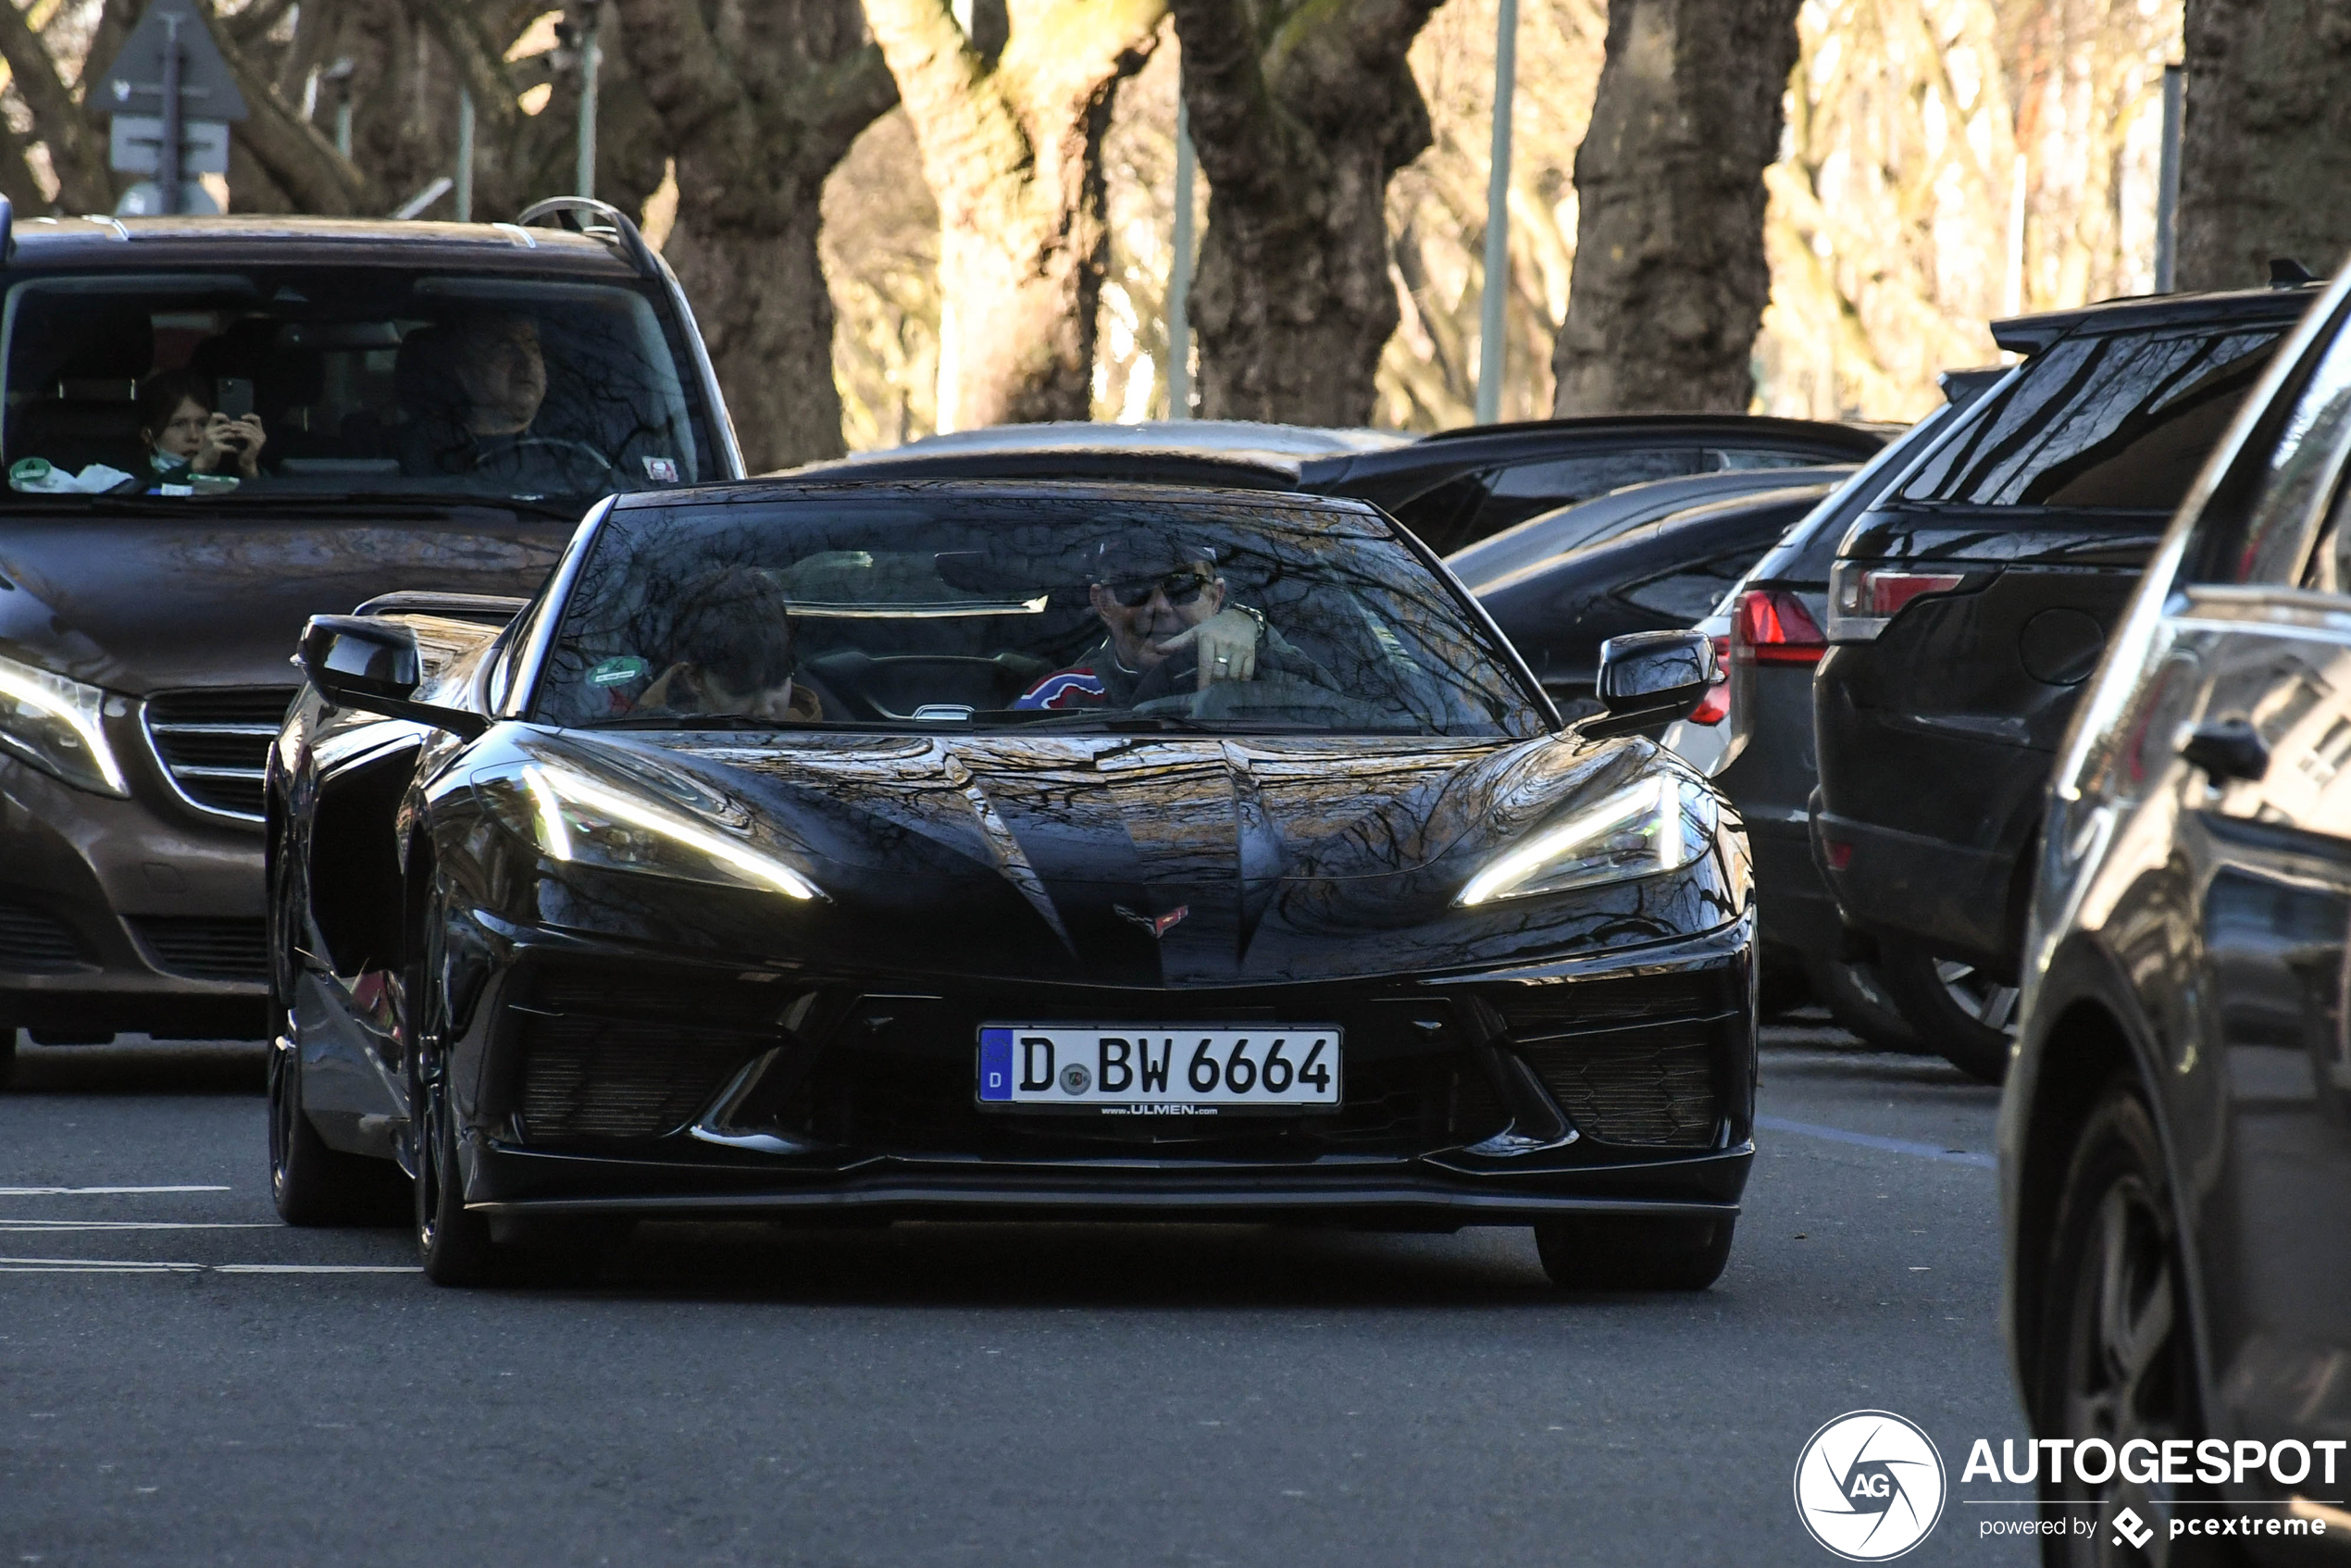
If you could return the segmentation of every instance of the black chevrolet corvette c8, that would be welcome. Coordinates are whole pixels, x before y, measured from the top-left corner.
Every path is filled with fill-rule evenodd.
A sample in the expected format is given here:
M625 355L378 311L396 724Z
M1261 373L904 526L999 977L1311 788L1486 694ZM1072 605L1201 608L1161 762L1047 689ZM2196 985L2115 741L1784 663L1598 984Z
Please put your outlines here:
M1363 502L1115 484L891 483L863 487L742 484L607 501L585 520L540 595L504 628L423 614L316 617L304 634L305 688L273 752L268 801L273 943L272 1186L296 1224L353 1218L405 1170L426 1272L463 1283L646 1218L1187 1218L1448 1230L1469 1224L1533 1225L1549 1271L1564 1286L1703 1288L1723 1267L1749 1163L1755 1065L1750 875L1740 825L1703 779L1646 738L1704 694L1711 649L1689 632L1624 640L1601 674L1609 711L1568 730L1474 603L1401 528Z

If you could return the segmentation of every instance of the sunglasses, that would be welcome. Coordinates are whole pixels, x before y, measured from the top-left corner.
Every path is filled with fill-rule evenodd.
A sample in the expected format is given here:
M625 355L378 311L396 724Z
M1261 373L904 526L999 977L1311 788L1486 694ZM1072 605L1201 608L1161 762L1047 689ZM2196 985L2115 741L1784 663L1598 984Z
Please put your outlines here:
M1172 606L1188 605L1198 599L1213 581L1212 575L1195 571L1176 571L1154 578L1109 580L1101 584L1118 604L1127 608L1139 608L1148 604L1155 592L1163 594Z

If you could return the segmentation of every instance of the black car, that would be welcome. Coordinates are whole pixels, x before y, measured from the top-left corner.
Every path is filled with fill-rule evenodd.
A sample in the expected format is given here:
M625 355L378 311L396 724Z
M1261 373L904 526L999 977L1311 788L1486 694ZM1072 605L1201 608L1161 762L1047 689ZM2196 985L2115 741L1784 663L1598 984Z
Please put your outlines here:
M1947 372L1940 379L1947 401L1897 438L1877 457L1799 519L1756 561L1700 627L1713 638L1727 678L1722 690L1666 736L1667 743L1710 776L1739 808L1754 857L1766 999L1810 1000L1825 1006L1840 1025L1876 1045L1912 1050L1919 1044L1868 961L1847 952L1842 920L1810 851L1809 826L1810 801L1819 780L1813 744L1812 676L1826 647L1828 575L1838 544L1850 526L1937 438L1957 412L2009 372L2002 368Z
M2098 1508L2097 1542L2127 1506L2172 1550L2223 1545L2262 1562L2340 1557L2345 1445L2351 1428L2351 1045L2346 937L2351 926L2351 280L2327 290L2217 448L2129 602L2056 764L2034 887L2020 1039L1997 1135L2008 1258L2004 1316L2019 1388L2037 1435L2103 1441L2125 1462L2104 1481L2042 1483L2051 1502ZM2200 1461L2174 1467L2129 1462L2162 1447Z
M272 1188L287 1219L311 1223L359 1214L393 1159L411 1171L422 1258L434 1279L469 1280L577 1223L690 1216L1178 1217L1433 1228L1531 1223L1561 1283L1701 1288L1723 1267L1749 1160L1755 1056L1748 879L1738 826L1693 771L1636 733L1687 711L1711 679L1710 649L1689 632L1630 640L1602 675L1609 714L1568 732L1490 624L1394 522L1361 503L1136 485L779 483L621 497L585 522L538 602L503 631L431 616L320 617L302 643L310 681L272 754ZM1176 623L1251 668L1215 679L1165 632Z
M6 292L5 490L0 490L0 1082L22 1027L43 1042L104 1042L118 1032L260 1038L265 1029L264 760L295 690L286 651L310 615L408 591L503 619L537 588L593 501L616 490L664 490L741 475L740 458L690 313L674 280L623 215L566 198L500 225L259 218L35 220L11 226L0 203L0 289ZM246 473L171 465L143 434L142 388L255 420L264 439ZM474 402L491 355L507 372L498 420Z
M1462 552L1448 562L1516 648L1564 713L1575 717L1591 710L1599 648L1610 638L1638 631L1690 628L1704 620L1734 582L1792 525L1816 507L1852 468L1774 469L1773 487L1673 508L1632 526L1494 577L1477 573L1475 559L1499 540ZM1519 531L1540 529L1554 519L1578 532L1576 513L1608 507L1653 487L1640 486L1521 525Z
M1760 417L1640 415L1474 426L1404 442L1377 431L1336 431L1222 421L1170 421L1140 426L1014 427L940 437L801 471L795 478L1007 479L1126 479L1287 489L1370 501L1399 519L1441 556L1543 514L1634 484L1677 477L1867 461L1885 442L1881 431L1837 424Z
M1645 481L1726 470L1787 468L1864 462L1885 444L1883 432L1835 423L1735 415L1630 415L1473 426L1428 436L1404 446L1311 462L1302 468L1300 489L1368 500L1392 514L1440 554L1449 554L1545 512Z
M2009 1056L2034 843L2054 751L2150 551L2188 486L2312 290L2287 288L2117 302L1997 324L1998 342L2028 358L2014 377L1971 406L1847 534L1833 570L1827 642L1814 684L1820 790L1811 833L1843 917L1872 948L1887 987L1922 1039L1965 1070L1996 1082Z

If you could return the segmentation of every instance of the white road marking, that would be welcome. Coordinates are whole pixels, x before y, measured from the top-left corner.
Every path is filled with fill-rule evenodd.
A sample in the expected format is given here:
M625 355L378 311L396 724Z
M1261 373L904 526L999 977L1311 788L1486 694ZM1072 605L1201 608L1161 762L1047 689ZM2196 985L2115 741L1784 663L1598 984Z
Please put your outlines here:
M193 1263L0 1256L0 1273L20 1272L121 1274L130 1273L193 1273L209 1272L242 1275L287 1274L420 1274L420 1265L378 1265L244 1263L207 1264Z
M31 1219L0 1219L0 1233L90 1231L186 1230L241 1228L284 1228L280 1222L161 1222L141 1221L82 1221Z
M42 1187L0 1187L0 1198L64 1195L111 1195L230 1191L232 1188L223 1185L152 1185L147 1186Z

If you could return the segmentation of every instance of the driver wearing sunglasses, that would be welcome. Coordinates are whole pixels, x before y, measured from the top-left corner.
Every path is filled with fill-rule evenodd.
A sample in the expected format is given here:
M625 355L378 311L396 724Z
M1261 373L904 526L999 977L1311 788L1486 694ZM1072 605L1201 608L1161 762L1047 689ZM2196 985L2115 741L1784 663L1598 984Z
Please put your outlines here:
M1141 698L1169 693L1186 687L1203 691L1214 681L1253 679L1262 641L1272 635L1255 611L1225 604L1226 587L1211 549L1177 540L1149 535L1108 540L1098 546L1088 573L1088 600L1108 632L1077 664L1047 676L1014 703L1014 709L1060 708L1100 704L1128 705Z

